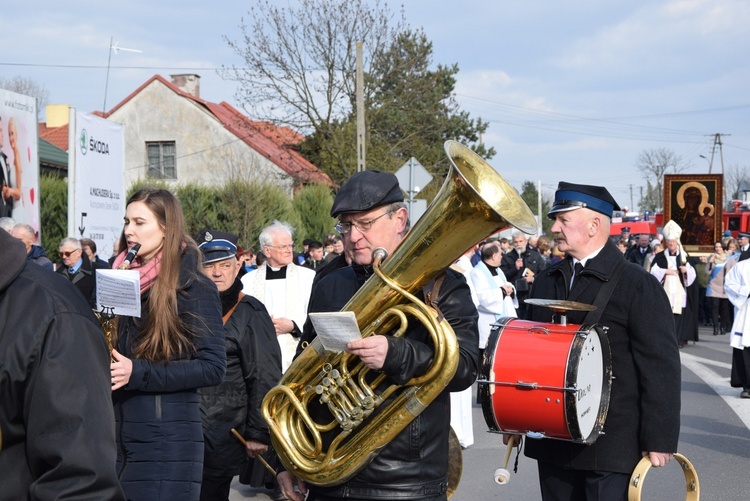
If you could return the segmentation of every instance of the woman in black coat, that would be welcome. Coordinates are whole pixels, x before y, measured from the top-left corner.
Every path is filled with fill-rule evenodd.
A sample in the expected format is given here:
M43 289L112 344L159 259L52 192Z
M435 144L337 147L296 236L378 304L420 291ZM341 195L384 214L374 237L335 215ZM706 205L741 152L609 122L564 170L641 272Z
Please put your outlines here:
M199 270L199 252L195 243L184 231L184 220L179 203L169 191L158 189L145 189L137 192L127 202L124 228L119 247L126 250L116 258L113 268L118 268L125 259L125 252L136 244L142 245L131 267L141 274L141 317L120 317L117 346L111 368L118 446L118 471L123 489L129 500L195 500L199 498L203 456L203 438L197 388L219 384L227 370L220 302L216 288Z

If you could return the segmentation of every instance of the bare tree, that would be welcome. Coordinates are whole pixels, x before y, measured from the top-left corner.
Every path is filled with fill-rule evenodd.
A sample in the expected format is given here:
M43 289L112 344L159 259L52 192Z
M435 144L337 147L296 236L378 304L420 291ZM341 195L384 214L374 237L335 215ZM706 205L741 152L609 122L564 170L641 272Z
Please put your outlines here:
M724 171L724 187L728 200L724 201L726 206L730 208L732 199L739 199L741 195L739 192L741 183L750 183L750 167L746 166L740 166L738 163L727 167Z
M686 167L682 163L681 157L671 150L665 149L652 149L641 152L636 159L635 165L644 175L645 180L655 186L657 195L657 209L663 208L662 196L663 184L663 176L666 174L676 174L684 171Z
M49 100L49 91L42 85L28 77L16 76L9 78L0 76L0 88L36 98L38 114L43 112Z
M223 77L236 80L239 86L237 97L245 111L255 118L289 126L306 133L326 129L326 125L341 119L353 111L355 94L356 44L363 41L365 72L373 59L391 45L403 23L403 11L400 21L391 26L394 15L384 2L363 0L300 0L296 9L275 6L266 0L251 6L249 21L241 20L242 39L238 41L223 37L234 52L245 60L242 67L224 67L221 72ZM373 91L371 82L365 92L366 98Z

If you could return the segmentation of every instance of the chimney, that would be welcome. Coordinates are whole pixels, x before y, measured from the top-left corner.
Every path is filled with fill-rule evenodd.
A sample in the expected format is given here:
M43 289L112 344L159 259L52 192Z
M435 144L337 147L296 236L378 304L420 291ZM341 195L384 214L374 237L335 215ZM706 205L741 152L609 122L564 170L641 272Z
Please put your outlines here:
M200 98L200 76L196 74L180 74L176 75L170 75L171 83L183 91L197 98Z

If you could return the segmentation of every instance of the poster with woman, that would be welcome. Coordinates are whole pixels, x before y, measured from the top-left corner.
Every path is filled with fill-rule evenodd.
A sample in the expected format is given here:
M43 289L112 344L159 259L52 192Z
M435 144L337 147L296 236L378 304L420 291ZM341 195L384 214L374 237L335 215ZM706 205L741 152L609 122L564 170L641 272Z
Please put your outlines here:
M40 229L39 202L38 196L39 188L37 110L35 98L6 90L0 89L0 171L0 183L2 187L2 201L0 205L0 217L12 217L16 222L30 224L38 233Z

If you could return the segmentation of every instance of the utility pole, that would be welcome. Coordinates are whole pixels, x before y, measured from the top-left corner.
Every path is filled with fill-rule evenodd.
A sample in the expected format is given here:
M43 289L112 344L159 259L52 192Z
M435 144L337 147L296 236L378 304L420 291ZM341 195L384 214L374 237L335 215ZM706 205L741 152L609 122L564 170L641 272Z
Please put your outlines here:
M712 148L711 157L709 161L709 174L711 174L715 153L718 145L718 147L721 163L721 169L722 175L724 172L723 149L722 136L728 136L731 134L716 133L712 135L713 137L713 143Z
M365 142L365 115L364 98L363 59L363 53L362 42L357 42L356 47L356 96L357 116L356 120L357 132L357 172L366 170Z
M629 185L630 193L630 206L631 210L635 210L635 207L633 201L633 185L631 184Z

